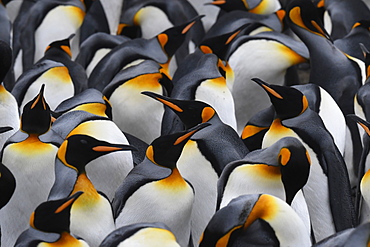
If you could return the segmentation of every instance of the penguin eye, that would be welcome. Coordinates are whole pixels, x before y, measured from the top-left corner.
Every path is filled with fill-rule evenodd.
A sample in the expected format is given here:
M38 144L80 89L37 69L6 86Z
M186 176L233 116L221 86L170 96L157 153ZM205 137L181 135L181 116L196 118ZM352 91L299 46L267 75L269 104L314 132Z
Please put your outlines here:
M81 141L80 139L80 143L86 145L88 142L86 140L82 139Z

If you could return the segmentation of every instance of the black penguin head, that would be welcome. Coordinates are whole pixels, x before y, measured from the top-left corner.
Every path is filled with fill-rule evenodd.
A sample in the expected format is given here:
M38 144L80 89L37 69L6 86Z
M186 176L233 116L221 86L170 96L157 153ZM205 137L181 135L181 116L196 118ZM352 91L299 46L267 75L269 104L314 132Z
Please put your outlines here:
M308 107L308 101L306 97L300 91L296 89L291 87L275 85L271 85L257 78L251 79L259 85L267 92L273 106L276 112L278 118L282 120L292 118L297 116L304 112Z
M246 0L215 0L212 2L206 3L209 4L214 5L219 7L222 10L226 12L230 12L234 10L243 10L247 11L250 9Z
M51 114L49 106L45 100L44 95L44 91L45 85L43 84L38 95L24 106L23 111L21 118L21 130L29 134L35 134L40 135L48 131L50 127L51 123Z
M78 134L67 137L66 139L61 145L58 151L57 157L66 165L76 170L80 173L85 173L85 166L91 161L99 157L116 151L131 150L136 150L133 146L121 144L113 144L103 141L99 140L87 135Z
M278 156L278 160L281 167L282 180L284 187L286 195L286 202L290 205L296 194L307 182L310 170L310 163L311 165L310 157L306 149L303 145L298 139L294 138L282 138L281 141L281 147Z
M197 16L190 21L184 24L172 27L157 35L157 39L163 50L164 50L168 57L172 57L180 46L182 45L185 40L186 36L186 35L193 25L203 17L204 16Z
M332 39L325 29L320 17L318 10L310 0L294 0L288 5L287 10L287 20L289 25L294 31L298 29L296 28L301 28L306 30L310 32L323 37L330 41ZM301 32L297 32L298 35Z
M151 144L146 151L146 157L155 164L173 169L176 168L176 163L182 152L183 148L192 135L198 131L210 125L209 123L202 123L188 130L179 132L173 134L167 135L163 135L154 140Z
M0 209L6 205L11 198L15 190L16 182L14 177L10 170L0 162L0 189L1 193L0 200Z
M209 105L201 101L191 100L180 100L174 99L151 92L142 92L142 94L146 95L155 99L167 106L177 114L186 127L188 129L193 127L198 124L207 122L211 119L217 114L215 110Z
M1 53L0 60L0 84L4 79L11 66L12 62L12 50L10 46L5 42L1 40L0 41L0 55Z
M73 204L83 192L77 192L69 197L64 199L48 201L40 204L31 215L30 220L30 226L35 229L46 232L59 233L65 232L69 232L70 226L70 211Z
M68 57L72 57L72 54L70 46L70 38L71 40L74 36L74 34L71 35L71 36L67 38L62 40L58 40L53 42L49 44L45 51L45 55L46 54L52 50L58 50L62 51L67 54L70 56Z
M247 25L243 25L232 32L231 32L213 37L203 40L199 46L199 48L204 54L211 53L216 54L219 58L223 60L225 59L228 48L232 42L241 32L244 28L245 28L250 24L245 24Z

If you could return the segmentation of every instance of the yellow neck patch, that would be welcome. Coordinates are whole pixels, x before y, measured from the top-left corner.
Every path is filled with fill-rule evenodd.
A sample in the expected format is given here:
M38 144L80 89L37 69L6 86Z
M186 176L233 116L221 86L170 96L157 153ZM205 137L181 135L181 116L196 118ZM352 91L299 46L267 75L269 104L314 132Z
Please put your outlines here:
M209 107L205 107L203 110L201 115L202 119L202 123L209 121L214 115L215 114L215 110L213 108Z

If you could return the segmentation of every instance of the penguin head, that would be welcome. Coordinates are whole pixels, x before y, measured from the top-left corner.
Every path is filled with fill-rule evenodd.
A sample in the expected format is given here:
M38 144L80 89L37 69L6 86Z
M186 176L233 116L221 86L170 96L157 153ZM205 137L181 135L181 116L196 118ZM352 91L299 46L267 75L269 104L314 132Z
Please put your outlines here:
M172 169L176 169L176 164L182 152L183 148L187 142L191 137L194 134L198 131L210 125L209 123L202 123L190 129L172 134L168 135L163 135L154 140L151 144L146 151L146 157L152 162L157 165L166 167Z
M308 101L305 95L304 95L298 90L294 88L286 86L275 85L271 85L257 78L253 78L252 80L262 87L267 93L274 108L276 112L277 117L282 120L292 118L297 116L304 112L308 107Z
M70 197L58 200L47 201L40 204L31 215L30 220L30 226L35 229L46 232L60 233L65 232L69 232L70 226L70 211L73 204L77 199L83 192L76 192Z
M38 95L34 99L30 101L24 106L22 115L21 116L21 130L27 133L40 135L48 131L51 125L51 112L49 106L45 100L44 96L44 92L45 84L43 84Z
M232 42L239 35L243 29L250 25L248 24L241 26L235 30L231 32L224 34L208 38L208 39L203 40L199 46L199 48L204 54L211 53L216 54L219 58L224 60L225 59L228 48Z
M206 3L212 5L217 6L222 10L226 12L230 12L234 10L244 10L246 11L250 9L246 0L215 0L212 2Z
M215 110L208 104L201 101L191 100L180 100L174 99L151 92L146 91L141 93L155 99L167 106L176 113L184 124L187 129L194 127L198 124L207 122L211 119L217 114Z
M193 25L203 17L204 16L197 16L188 22L184 23L184 24L172 27L157 35L156 37L158 41L162 48L169 58L173 56L177 50L183 43L185 41L186 35Z
M67 166L78 171L80 173L85 173L85 166L91 161L101 156L108 154L112 152L128 150L137 150L133 146L121 144L114 144L99 140L87 135L78 134L67 137L66 139L61 145L58 151L57 157Z
M0 41L0 55L1 53L0 62L0 83L3 82L4 79L11 66L12 62L12 50L10 46L5 42L1 40Z
M324 38L328 40L332 41L330 36L325 29L320 17L318 10L312 2L308 0L293 0L287 7L287 21L289 25L294 31L298 29L303 29L311 33L315 34ZM297 32L298 35L302 32Z
M294 138L290 138L288 139L284 138L280 140L282 141L281 146L278 157L281 167L282 181L284 186L286 197L286 201L290 206L296 194L307 182L310 170L310 165L311 163L309 153L303 145L298 139Z
M46 54L52 50L55 50L62 51L67 54L68 54L70 58L72 58L72 54L70 46L70 41L74 36L74 34L71 35L71 36L67 38L62 40L58 40L53 42L49 44L45 51L45 55Z

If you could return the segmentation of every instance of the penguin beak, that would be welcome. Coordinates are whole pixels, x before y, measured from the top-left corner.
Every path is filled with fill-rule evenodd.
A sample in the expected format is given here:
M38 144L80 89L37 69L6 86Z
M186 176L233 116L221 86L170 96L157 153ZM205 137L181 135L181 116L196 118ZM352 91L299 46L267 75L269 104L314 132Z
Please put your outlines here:
M129 150L134 151L138 151L137 148L134 147L130 145L120 144L112 144L108 145L102 145L93 147L92 149L97 152L107 152L122 151Z
M169 98L152 92L144 91L145 92L141 92L141 93L150 97L160 102L169 107L175 111L179 112L183 112L183 109L176 104Z
M212 124L208 123L202 123L188 130L188 132L181 136L177 138L177 139L174 143L174 145L177 145L187 140L194 134L198 131Z
M226 3L226 0L218 0L211 2L203 4L206 5L222 5Z
M183 34L187 33L194 24L205 16L206 15L201 15L196 17L189 23L189 24L184 27L181 33L182 34Z
M0 133L4 133L8 131L13 130L13 127L7 126L3 126L5 127L0 127Z
M79 197L79 196L83 194L83 192L81 191L79 191L75 193L67 199L67 201L60 206L55 210L55 213L59 213L63 211L71 205L72 205L74 201L76 201Z
M45 84L42 84L39 94L36 97L36 98L30 108L32 109L41 101L43 105L43 109L46 110L46 104L44 100L44 92Z
M271 86L267 83L258 78L252 78L251 80L255 82L259 85L268 93L272 95L277 98L282 99L283 99L283 97L273 89L272 90Z
M370 123L368 121L364 120L363 119L359 117L354 114L348 114L347 117L349 117L356 122L364 129L368 136L370 136Z

